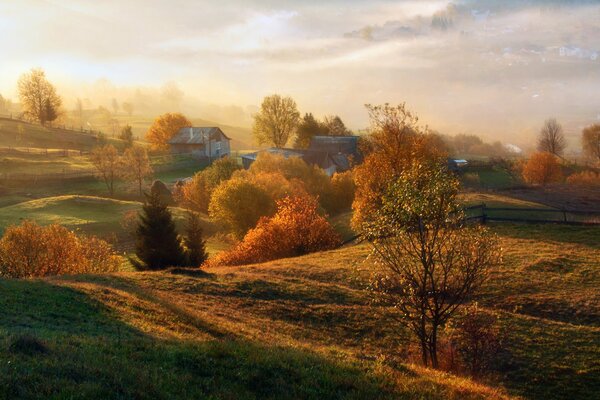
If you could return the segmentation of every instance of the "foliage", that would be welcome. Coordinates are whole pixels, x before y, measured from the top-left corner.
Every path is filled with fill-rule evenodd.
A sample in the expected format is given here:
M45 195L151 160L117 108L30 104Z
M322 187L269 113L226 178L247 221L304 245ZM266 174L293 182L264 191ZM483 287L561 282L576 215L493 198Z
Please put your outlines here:
M505 333L500 328L499 321L499 315L496 313L483 311L476 303L464 308L453 322L451 329L451 345L457 352L459 364L473 377L480 377L490 370L493 365L497 362L497 357L502 349L505 339Z
M201 221L197 214L193 212L189 212L185 229L185 234L183 238L183 244L186 257L186 263L190 266L201 266L208 258L208 254L206 250L206 241L203 237L203 230L201 225Z
M542 152L546 152L556 156L562 156L567 144L563 132L562 126L556 119L552 118L545 121L538 138L538 151Z
M249 229L253 228L262 216L272 215L275 210L275 206L274 202L266 191L259 186L246 180L238 179L231 179L219 185L214 191L211 197L209 205L209 214L212 219L223 223L239 238L243 237Z
M120 134L119 135L119 139L125 142L128 147L133 146L133 134L132 127L129 125L125 125L121 130Z
M181 266L185 264L185 257L176 229L171 213L165 203L161 201L161 196L157 190L151 190L143 207L142 213L139 217L139 221L136 231L136 255L139 261L131 260L135 267L140 270L156 270L163 269L174 266Z
M386 104L382 106L367 106L371 121L370 135L361 144L363 152L366 156L364 162L355 168L354 175L356 186L356 192L353 207L354 212L353 225L356 229L360 229L360 225L365 221L369 221L380 206L382 195L391 181L398 177L403 170L412 165L416 161L445 163L446 150L440 143L437 136L431 134L427 128L421 128L418 124L418 117L406 108L405 103L394 107Z
M600 124L594 124L585 128L582 133L582 146L584 153L598 162L600 162Z
M126 180L137 184L140 197L142 194L142 186L145 180L151 177L153 173L147 151L144 147L138 146L134 146L126 149L120 161L121 165L120 176Z
M103 180L111 196L114 194L114 186L115 180L119 177L121 162L116 148L110 144L94 149L92 152L90 158L96 172L96 176L100 179Z
M533 154L523 167L523 178L527 183L534 184L538 184L543 186L550 183L560 182L563 178L561 167L555 155L548 152L539 152Z
M168 206L174 204L174 200L171 192L166 185L166 184L159 180L155 180L152 184L150 189L151 193L157 196L162 203Z
M259 112L254 116L253 133L259 145L268 144L278 148L284 147L297 128L300 116L295 101L289 97L282 97L279 95L275 94L264 98Z
M596 187L600 187L600 173L592 171L583 171L571 174L567 177L566 182L571 185L580 186Z
M42 227L31 221L25 221L18 225L9 226L0 240L0 275L15 278L39 277L52 275L105 272L116 271L120 264L120 259L109 244L95 237L78 236L73 232L57 224Z
M478 290L487 277L487 270L500 262L500 252L496 239L481 227L472 228L462 225L462 217L459 204L456 199L459 186L458 180L435 164L415 164L400 174L398 178L390 183L383 195L381 207L375 215L373 221L364 224L363 233L371 242L373 249L372 254L378 267L373 273L370 288L377 301L394 307L419 341L423 364L438 368L438 332L453 317L459 306Z
M190 127L192 124L185 116L179 113L167 113L156 118L146 135L146 139L151 145L152 150L159 151L165 151L169 149L168 141L183 127Z
M331 179L331 196L324 198L328 202L324 206L331 214L338 213L349 210L352 206L355 194L356 186L354 180L352 170L340 173L335 173Z
M305 149L309 147L312 137L326 134L326 131L321 123L310 113L306 113L300 122L297 128L296 133L296 138L294 143L294 147L300 149Z
M349 130L339 116L335 115L333 116L326 116L323 121L321 125L325 135L332 136L348 136L352 135L352 131Z
M181 200L183 204L192 209L206 213L208 212L208 208L213 190L222 182L230 179L234 172L240 169L235 159L227 157L215 161L207 168L196 173L190 182L186 183L181 189Z
M54 121L58 116L60 107L62 103L61 98L57 95L55 87L46 79L45 72L41 69L33 69L28 73L23 74L18 81L19 98L25 114L29 119L37 121L44 126L48 122Z
M246 234L242 242L233 249L217 256L214 264L229 265L237 265L262 262L280 258L297 256L313 252L332 249L339 245L341 241L340 237L333 229L325 217L318 214L318 203L314 197L305 194L293 197L287 197L278 201L276 214L272 218L262 217L257 226Z

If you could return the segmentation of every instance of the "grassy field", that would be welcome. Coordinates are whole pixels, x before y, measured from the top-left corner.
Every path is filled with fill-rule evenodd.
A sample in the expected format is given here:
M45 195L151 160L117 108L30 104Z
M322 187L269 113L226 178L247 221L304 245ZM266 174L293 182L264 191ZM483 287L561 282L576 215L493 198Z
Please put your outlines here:
M482 306L501 311L501 323L511 326L507 351L495 366L496 374L484 385L446 374L428 371L408 363L403 350L407 332L390 317L394 310L370 307L364 286L368 267L366 244L308 256L243 267L219 267L207 271L177 270L155 273L122 273L16 281L0 281L2 318L0 328L0 370L0 398L31 398L38 396L61 398L115 397L124 398L354 398L461 399L518 396L534 399L590 399L600 391L600 301L597 290L600 280L597 262L600 257L600 229L547 226L493 225L505 250L505 264L493 272L491 279L477 299Z

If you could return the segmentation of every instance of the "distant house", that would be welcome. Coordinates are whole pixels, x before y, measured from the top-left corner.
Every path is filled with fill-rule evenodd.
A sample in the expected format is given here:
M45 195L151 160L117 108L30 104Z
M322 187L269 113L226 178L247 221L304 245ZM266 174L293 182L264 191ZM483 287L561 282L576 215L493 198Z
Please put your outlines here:
M251 165L261 153L267 152L271 154L279 154L286 158L296 157L303 159L308 165L315 165L321 168L330 176L337 172L342 172L350 169L354 163L360 162L361 158L358 148L358 136L333 137L327 136L315 136L312 139L308 149L271 148L252 153L246 154L241 157L244 168L248 169Z
M199 158L218 159L230 155L230 138L226 136L224 132L218 127L185 127L180 129L174 137L169 140L170 149L172 154L192 154Z
M468 161L464 159L448 159L448 169L451 171L456 172L460 171L468 166Z

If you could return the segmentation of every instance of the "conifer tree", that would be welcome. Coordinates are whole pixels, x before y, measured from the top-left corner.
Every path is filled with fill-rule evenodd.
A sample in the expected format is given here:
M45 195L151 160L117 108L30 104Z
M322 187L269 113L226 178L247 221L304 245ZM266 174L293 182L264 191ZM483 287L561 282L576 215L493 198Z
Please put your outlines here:
M137 240L136 247L136 254L139 260L134 263L135 268L142 270L155 270L164 269L173 266L182 266L185 262L185 258L172 216L166 204L162 202L158 191L151 191L143 208L136 231Z
M208 259L208 255L206 251L206 242L203 238L203 230L201 225L199 216L195 212L190 212L188 216L184 239L183 239L186 255L186 261L189 266L200 266Z

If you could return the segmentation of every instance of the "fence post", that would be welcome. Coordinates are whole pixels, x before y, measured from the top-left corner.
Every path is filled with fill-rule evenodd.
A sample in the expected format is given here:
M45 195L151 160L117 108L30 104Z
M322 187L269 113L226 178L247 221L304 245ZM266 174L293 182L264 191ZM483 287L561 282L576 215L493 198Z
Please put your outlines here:
M567 222L567 214L566 209L562 208L563 216L563 221L566 222Z
M483 225L485 225L487 222L486 203L482 203L481 210L482 208L482 215L481 220Z

